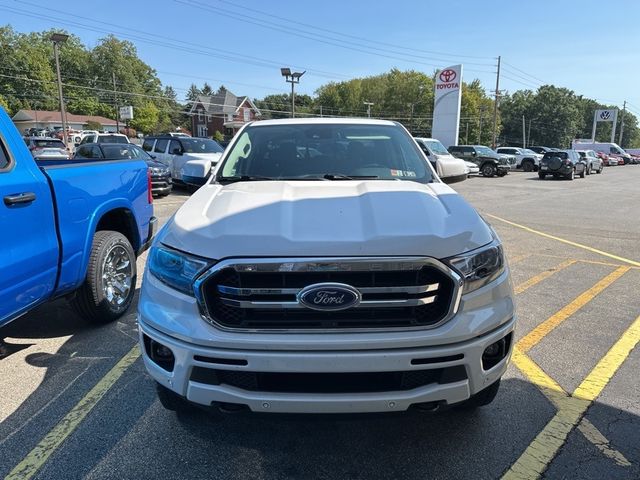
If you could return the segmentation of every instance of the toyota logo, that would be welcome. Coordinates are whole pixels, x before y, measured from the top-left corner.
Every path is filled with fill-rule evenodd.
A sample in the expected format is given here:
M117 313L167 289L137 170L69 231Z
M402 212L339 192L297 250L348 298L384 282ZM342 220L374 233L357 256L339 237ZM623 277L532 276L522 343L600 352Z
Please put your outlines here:
M443 82L447 83L451 82L456 79L457 75L457 73L452 69L444 69L439 75L440 80Z
M611 116L611 112L609 111L604 111L600 113L600 118L604 120L608 120Z

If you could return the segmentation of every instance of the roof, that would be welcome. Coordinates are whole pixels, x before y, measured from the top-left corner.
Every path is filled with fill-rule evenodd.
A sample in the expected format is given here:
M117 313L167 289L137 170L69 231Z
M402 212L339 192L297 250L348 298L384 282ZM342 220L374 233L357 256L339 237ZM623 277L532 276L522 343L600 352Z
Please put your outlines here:
M21 109L11 118L15 122L24 122L37 121L39 123L57 123L61 122L61 112L59 111L29 110ZM68 123L86 123L90 121L98 122L102 125L116 125L116 121L105 117L92 115L79 115L68 113L66 115Z
M304 118L261 120L251 124L255 126L282 125L311 124L344 124L377 125L392 126L397 125L397 123L389 120L381 120L365 118L336 118L325 117L321 118Z
M255 105L248 96L237 96L225 88L221 88L217 93L211 96L199 95L193 103L191 109L192 113L197 104L202 104L207 114L212 115L232 114L236 112L241 105L246 101L248 101L253 109L260 115L260 112L256 105Z

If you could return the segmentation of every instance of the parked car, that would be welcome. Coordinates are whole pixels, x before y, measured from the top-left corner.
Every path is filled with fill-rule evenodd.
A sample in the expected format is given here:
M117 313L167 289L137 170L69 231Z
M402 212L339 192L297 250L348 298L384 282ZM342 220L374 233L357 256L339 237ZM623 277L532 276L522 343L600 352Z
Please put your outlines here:
M510 169L510 170L514 170L518 167L516 167L517 161L516 157L513 155L506 154L502 153L497 153L500 158L505 160L507 165L509 165Z
M464 161L458 158L452 156L442 144L441 142L436 139L419 137L414 137L417 143L432 165L437 174L444 182L449 184L465 180L468 176L468 172Z
M572 142L573 149L579 150L589 150L600 151L624 160L622 164L626 164L630 163L631 155L621 148L618 144L610 142L594 142L591 140L583 140L577 139Z
M150 169L151 175L152 192L153 196L165 196L171 193L172 187L172 181L169 168L165 165L157 161L154 156L150 155L137 145L131 144L112 144L108 143L102 144L95 143L82 145L77 148L73 157L74 161L101 160L121 160L125 159L130 160L136 159L145 161Z
M214 140L192 137L158 136L145 138L142 147L145 151L154 155L158 161L169 167L173 180L185 184L198 187L204 184L209 176L212 166L216 165L222 155L223 149Z
M77 145L81 143L84 138L90 135L94 135L97 136L101 133L96 130L83 130L78 132L73 135L73 143Z
M132 302L136 280L136 258L150 243L156 222L153 212L147 164L139 160L97 163L80 167L72 163L52 168L36 164L7 114L0 108L0 195L3 199L0 209L1 224L11 231L3 237L3 247L0 251L0 325L6 324L35 307L51 299L67 297L77 312L89 322L103 323L115 320L124 314Z
M131 143L126 135L115 133L102 133L100 134L91 134L86 136L81 140L80 145L96 143L100 144L105 143L109 143L126 144Z
M571 149L549 152L545 153L540 163L540 168L538 173L539 179L545 179L546 175L551 175L555 178L563 177L570 180L574 179L575 175L579 175L581 178L585 178L586 168L586 164L581 158L577 151Z
M514 155L516 159L516 168L522 168L525 172L538 171L539 163L543 155L529 149L512 147L498 147L495 152L502 154Z
M593 150L576 150L586 165L586 175L590 175L593 171L599 174L604 170L604 165L602 161L596 154Z
M492 177L496 175L501 177L507 174L511 168L507 158L500 157L496 152L485 146L475 145L460 145L456 146L450 146L448 150L455 157L460 158L466 161L470 161L478 166L482 175L486 177Z
M604 166L613 166L617 165L617 160L613 158L606 154L607 153L597 151L596 154L601 160Z
M558 151L558 149L550 147L542 146L532 146L528 147L528 149L537 153L543 155L548 152L557 151Z
M511 354L516 316L509 270L498 235L464 199L435 176L407 130L397 122L362 119L299 119L255 121L241 127L209 182L192 196L162 228L150 251L139 302L138 329L144 366L156 383L161 405L176 411L191 403L264 412L328 413L404 411L414 406L432 410L460 403L475 409L494 400ZM299 156L298 147L318 149L324 155L312 157Z
M35 160L68 160L70 156L65 144L59 139L35 136L37 137L28 137L23 140Z

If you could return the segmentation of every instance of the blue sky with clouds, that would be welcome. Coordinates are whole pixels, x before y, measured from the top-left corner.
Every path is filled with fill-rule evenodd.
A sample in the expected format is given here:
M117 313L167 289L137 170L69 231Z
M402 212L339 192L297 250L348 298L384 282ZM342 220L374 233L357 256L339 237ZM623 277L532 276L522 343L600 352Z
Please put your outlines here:
M215 87L222 83L236 93L256 97L288 91L279 71L281 65L307 70L298 91L310 94L324 82L381 73L393 67L420 70L430 74L435 69L457 63L464 63L466 81L478 77L489 91L495 87L495 61L499 54L503 60L501 88L510 91L550 83L569 88L580 94L619 106L627 99L632 110L640 116L640 1L630 0L563 0L511 1L439 0L380 2L358 0L270 0L159 0L133 1L111 0L107 2L68 0L53 3L49 0L0 0L0 24L8 24L23 32L59 27L76 34L90 47L108 33L133 40L141 58L157 70L162 82L173 85L181 96L192 81L199 84L207 80Z

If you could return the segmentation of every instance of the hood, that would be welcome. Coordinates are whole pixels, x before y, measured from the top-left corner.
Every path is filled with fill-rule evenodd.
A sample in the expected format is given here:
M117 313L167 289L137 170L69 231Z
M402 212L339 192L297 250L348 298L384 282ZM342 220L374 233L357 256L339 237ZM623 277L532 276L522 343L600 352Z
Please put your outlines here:
M247 182L225 185L208 184L198 190L179 210L159 235L159 241L180 250L213 259L260 256L277 257L310 256L388 256L411 255L444 258L483 246L493 240L490 229L473 208L447 185L439 183L425 185L408 181L269 181Z
M223 153L186 153L182 155L187 161L194 160L206 160L212 163L212 164L216 164L220 159Z

